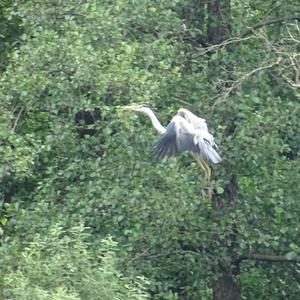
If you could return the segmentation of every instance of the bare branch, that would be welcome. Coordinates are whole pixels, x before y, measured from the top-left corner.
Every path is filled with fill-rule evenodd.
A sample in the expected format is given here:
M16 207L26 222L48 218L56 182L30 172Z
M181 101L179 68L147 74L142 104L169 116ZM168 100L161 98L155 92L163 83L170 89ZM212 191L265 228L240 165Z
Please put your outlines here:
M296 48L295 45L298 45L300 42L299 40L295 39L291 32L288 30L289 35L290 37L289 41L291 41L295 43L294 47L289 51L285 50L287 49L282 49L281 45L272 44L264 33L256 34L258 38L262 39L269 48L269 49L273 51L286 60L290 62L288 65L286 63L282 65L282 70L286 70L286 71L294 73L293 78L289 78L287 75L283 74L281 75L284 80L294 88L300 88L300 65L299 60L300 54L296 52L293 48L297 49ZM296 26L296 27L299 33L300 31L300 30L298 26Z
M284 18L285 17L272 20L261 22L255 24L246 31L240 36L245 37L251 34L252 34L253 31L259 28L264 27L270 25L284 23L296 20L299 21L300 21L300 15L295 15L297 16L292 16Z
M287 29L288 33L290 37L290 38L293 42L300 43L300 40L296 39L289 29L288 27ZM300 29L298 25L299 24L295 24L296 29L298 32L299 33L300 33Z
M239 36L227 39L221 43L212 45L204 44L200 44L203 46L199 50L200 55L202 55L212 51L221 48L223 48L231 44L239 43L250 39L257 38L256 36L251 35L256 29L270 25L284 23L295 20L300 21L300 15L295 15L297 16L292 16L284 18L284 17L272 20L259 22L260 23L255 24ZM295 39L294 36L293 39Z
M246 37L238 37L230 38L226 40L221 43L212 45L204 48L199 48L199 54L202 55L212 51L215 50L220 49L218 48L223 48L231 44L238 43L252 39L257 38L254 36L250 36Z
M265 262L276 262L295 263L300 263L300 256L298 256L291 258L287 258L286 256L268 255L255 254L252 254L248 255L244 255L238 258L237 263L239 263L244 260L267 261Z
M274 62L272 62L266 65L264 65L252 70L249 72L244 74L239 78L235 81L225 82L228 83L226 84L231 83L230 87L224 87L223 89L224 91L222 95L217 97L216 101L215 102L212 106L212 111L214 110L215 106L227 100L231 93L240 87L245 80L246 80L254 74L266 69L272 68L273 66L277 65L281 62L282 58L280 57Z
M14 124L12 128L13 131L15 131L16 127L21 116L24 110L24 107L22 107L19 111L16 117Z

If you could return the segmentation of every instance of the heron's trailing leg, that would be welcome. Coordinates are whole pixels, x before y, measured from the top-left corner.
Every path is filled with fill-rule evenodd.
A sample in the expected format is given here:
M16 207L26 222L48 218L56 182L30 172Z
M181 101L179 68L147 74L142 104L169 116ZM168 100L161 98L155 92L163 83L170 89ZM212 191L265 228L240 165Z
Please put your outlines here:
M195 155L193 155L195 159L200 167L204 172L205 174L205 179L206 183L210 183L211 174L211 170L204 160L203 160L197 156Z
M208 176L207 169L205 165L205 162L198 158L197 157L197 161L199 165L204 172L205 176L205 181L208 182Z
M196 155L193 155L195 159L200 167L204 172L205 176L205 182L206 188L205 186L202 190L202 196L205 198L209 198L209 200L212 196L211 191L210 181L211 177L211 170L207 164L201 158Z
M206 175L207 181L210 185L211 177L211 170L207 163L204 161L202 161L202 163L204 166L206 170Z

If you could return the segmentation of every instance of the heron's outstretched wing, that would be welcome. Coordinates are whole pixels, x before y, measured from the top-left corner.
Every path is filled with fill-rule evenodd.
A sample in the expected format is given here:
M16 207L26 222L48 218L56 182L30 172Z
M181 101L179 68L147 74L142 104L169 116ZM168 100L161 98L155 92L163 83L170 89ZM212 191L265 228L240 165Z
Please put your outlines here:
M166 131L157 142L153 145L153 155L160 159L166 157L174 156L176 153L184 151L190 151L198 155L204 159L212 161L213 163L217 163L221 161L221 159L217 152L214 150L212 145L204 138L200 134L199 130L195 130L191 124L184 118L178 115L176 115L171 121L167 127L166 126Z
M189 126L188 122L179 116L175 116L171 121L166 128L166 131L161 137L153 146L153 155L158 158L161 158L173 156L177 153L186 150L191 150L194 146L193 139L186 129L186 126Z

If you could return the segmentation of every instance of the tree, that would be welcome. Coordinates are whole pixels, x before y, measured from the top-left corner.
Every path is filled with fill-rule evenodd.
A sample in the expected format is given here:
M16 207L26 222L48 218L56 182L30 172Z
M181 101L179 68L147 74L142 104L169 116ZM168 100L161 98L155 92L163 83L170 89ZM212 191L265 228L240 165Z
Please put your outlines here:
M59 223L67 233L81 220L92 230L88 240L90 249L99 249L98 240L111 235L119 244L120 269L128 278L143 274L150 282L148 289L153 299L239 299L241 291L246 299L269 299L296 298L299 291L297 284L299 247L298 243L299 205L297 200L299 175L299 89L298 18L294 1L286 1L273 8L272 2L239 3L224 1L113 1L46 1L14 1L4 16L16 20L21 37L6 50L8 59L0 79L1 115L0 129L2 217L2 248L7 249L18 241L17 255L26 252L23 245L32 243L36 234L47 236L54 223ZM206 118L222 150L223 165L213 167L214 177L210 187L212 199L204 198L207 187L203 181L201 172L190 156L185 155L160 163L153 161L146 151L155 137L149 126L148 120L119 112L117 107L132 102L149 102L156 107L162 120L166 120L182 105ZM15 276L10 260L5 264L10 276ZM286 262L277 265L274 261Z

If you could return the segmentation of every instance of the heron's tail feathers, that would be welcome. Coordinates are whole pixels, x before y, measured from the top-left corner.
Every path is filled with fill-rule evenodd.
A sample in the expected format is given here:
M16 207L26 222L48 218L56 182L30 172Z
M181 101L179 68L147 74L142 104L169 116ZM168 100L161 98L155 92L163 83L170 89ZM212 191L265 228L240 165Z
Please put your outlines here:
M197 153L201 158L207 161L210 161L215 164L220 163L222 160L220 156L217 152L213 147L213 146L208 143L200 143L198 144L199 148L199 153Z
M209 147L211 148L209 154L209 159L215 164L220 163L222 160L220 156L215 149L212 148L214 147Z

